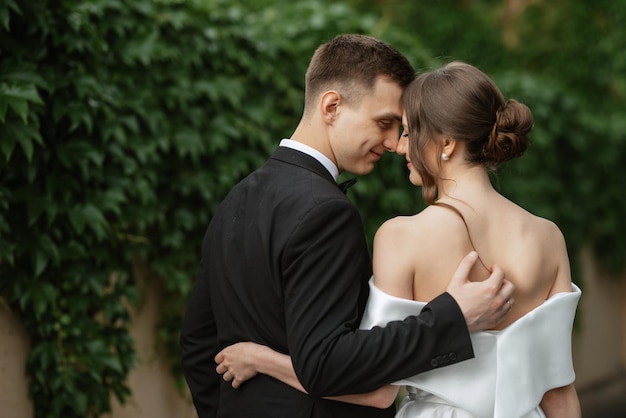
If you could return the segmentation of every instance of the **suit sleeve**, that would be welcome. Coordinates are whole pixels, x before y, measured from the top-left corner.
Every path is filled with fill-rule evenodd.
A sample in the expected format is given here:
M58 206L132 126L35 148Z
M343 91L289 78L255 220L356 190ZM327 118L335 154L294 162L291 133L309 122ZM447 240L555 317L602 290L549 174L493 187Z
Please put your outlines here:
M376 327L371 330L359 330L358 326L367 293L367 282L371 274L371 263L360 217L356 209L347 199L334 199L316 206L302 220L290 239L283 260L286 320L289 349L297 376L307 391L314 396L328 396L371 391L385 384L438 367L472 358L473 350L463 315L453 298L447 294L441 295L426 306L421 312L402 321L390 322L386 327Z
M219 403L220 377L215 370L214 358L217 353L217 330L210 297L209 280L206 274L207 270L203 260L200 267L198 276L191 293L183 321L180 340L180 344L183 373L191 392L194 405L200 418L207 418L216 417Z

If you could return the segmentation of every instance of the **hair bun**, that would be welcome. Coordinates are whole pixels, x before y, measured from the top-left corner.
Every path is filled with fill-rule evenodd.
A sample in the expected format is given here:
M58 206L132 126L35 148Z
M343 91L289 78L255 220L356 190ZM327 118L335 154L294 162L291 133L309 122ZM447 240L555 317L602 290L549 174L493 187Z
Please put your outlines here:
M527 106L511 98L505 102L496 113L496 120L482 151L484 163L494 168L503 163L512 159L522 156L527 149L530 142L528 135L533 127L533 118L532 113Z

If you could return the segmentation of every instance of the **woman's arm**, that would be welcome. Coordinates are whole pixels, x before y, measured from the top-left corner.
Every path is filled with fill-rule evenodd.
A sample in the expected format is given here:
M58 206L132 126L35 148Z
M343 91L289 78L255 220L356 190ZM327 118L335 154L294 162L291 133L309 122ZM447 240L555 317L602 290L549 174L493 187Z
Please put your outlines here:
M581 418L581 412L579 400L574 385L571 384L563 387L553 389L545 393L540 405L547 418Z
M266 346L250 342L242 342L231 345L225 348L216 355L215 360L218 365L215 370L224 377L224 381L231 381L233 388L237 389L246 381L254 377L259 373L268 375L304 393L307 393L299 381L293 368L290 357L284 354L277 352Z
M233 388L237 389L246 381L254 377L259 373L268 375L302 392L307 393L297 378L289 356L275 351L268 347L250 342L242 342L227 347L216 355L215 360L218 365L215 370L224 377L224 381L232 381ZM369 393L329 397L326 399L379 408L387 408L395 401L399 386L387 385Z
M580 405L577 393L573 383L563 387L553 389L545 393L540 405L547 418L564 418L568 417L581 418L581 412ZM552 288L549 293L549 297L557 293L564 292L571 292L572 288L570 264L565 241L562 233L554 223L550 222L551 243L550 247L555 257L557 257L557 276Z
M549 246L552 256L555 257L557 267L556 278L548 295L548 298L560 292L572 292L572 286L570 262L564 237L557 225L549 221L550 239L545 241L550 243Z

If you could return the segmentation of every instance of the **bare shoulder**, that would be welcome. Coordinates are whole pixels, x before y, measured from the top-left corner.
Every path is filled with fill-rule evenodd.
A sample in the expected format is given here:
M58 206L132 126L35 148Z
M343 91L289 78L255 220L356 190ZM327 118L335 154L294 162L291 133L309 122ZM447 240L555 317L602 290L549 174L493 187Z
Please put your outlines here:
M510 200L506 199L504 207L507 209L503 213L500 226L510 225L514 232L517 228L521 228L517 231L523 234L522 235L535 241L535 245L543 243L550 246L563 241L563 235L556 223L549 219L537 215L528 211Z
M446 253L440 250L443 241L441 232L434 225L447 223L437 219L441 214L431 211L430 207L416 215L395 217L383 223L374 237L373 262L374 278L377 287L389 294L408 299L414 299L414 279L418 274L421 278L423 268L437 265L434 255Z
M533 216L534 222L536 226L536 233L539 234L545 244L553 248L554 245L558 246L559 248L565 245L565 241L564 236L562 232L556 223L548 219L537 216Z
M383 223L377 231L374 238L373 257L373 265L374 281L377 287L388 294L401 298L411 299L412 293L412 282L413 268L410 262L410 241L412 224L411 217L400 216L389 220Z
M556 270L556 274L554 282L549 294L549 297L555 293L571 291L571 271L569 258L565 238L562 232L556 223L548 219L543 218L536 216L535 220L542 245L545 255L548 259L546 262L554 263Z
M413 246L418 245L422 239L432 240L439 236L447 236L447 232L455 232L464 227L463 219L449 210L444 208L433 206L429 206L422 211L412 216L399 216L385 221L376 232L375 239L410 240Z
M392 259L397 261L408 260L407 256L412 251L420 247L421 238L425 232L423 226L424 224L418 215L412 216L401 216L395 217L384 222L375 233L374 240L374 257L378 254L379 258Z
M414 228L412 218L407 216L398 216L385 221L377 230L374 237L374 244L376 249L377 244L384 244L385 248L391 245L395 246L403 243L399 242L409 238L410 233L410 229Z
M383 236L400 232L405 228L411 225L413 217L407 216L398 216L393 218L386 220L379 228L376 232L376 236Z

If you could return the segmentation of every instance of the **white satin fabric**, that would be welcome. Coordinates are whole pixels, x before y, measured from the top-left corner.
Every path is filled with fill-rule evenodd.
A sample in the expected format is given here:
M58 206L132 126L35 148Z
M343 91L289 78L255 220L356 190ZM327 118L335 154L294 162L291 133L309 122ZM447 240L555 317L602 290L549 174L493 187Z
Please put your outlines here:
M397 385L406 385L409 395L403 402L395 417L402 418L517 418L546 417L538 406L544 393L550 389L567 385L573 382L575 377L571 352L571 338L574 315L582 291L572 283L572 291L553 295L541 305L501 331L488 331L471 334L475 358L452 365L433 370L393 383ZM420 311L427 304L388 295L376 287L370 278L370 295L361 325L362 330L383 325L390 321L403 319Z

